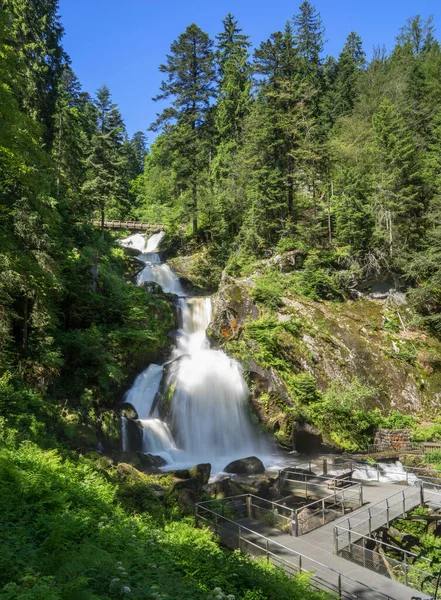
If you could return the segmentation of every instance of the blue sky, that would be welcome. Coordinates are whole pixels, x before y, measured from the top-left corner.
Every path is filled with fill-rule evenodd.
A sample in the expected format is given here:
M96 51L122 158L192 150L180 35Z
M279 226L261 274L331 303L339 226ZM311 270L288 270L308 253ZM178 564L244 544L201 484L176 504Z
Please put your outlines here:
M190 23L195 22L212 37L222 29L221 21L228 12L233 13L256 47L273 32L282 29L287 19L296 13L301 0L290 2L286 0L204 0L60 0L60 12L65 31L64 46L72 60L72 65L85 90L93 94L102 83L107 84L120 108L129 133L147 129L160 108L150 99L157 94L162 77L157 67L163 62L172 42ZM426 18L433 13L435 17L435 25L441 30L440 16L441 6L438 0L317 0L314 4L321 14L326 30L326 53L338 56L348 33L353 30L362 37L365 50L369 58L375 45L380 44L392 49L396 34L408 17L420 14ZM150 141L155 137L149 132Z

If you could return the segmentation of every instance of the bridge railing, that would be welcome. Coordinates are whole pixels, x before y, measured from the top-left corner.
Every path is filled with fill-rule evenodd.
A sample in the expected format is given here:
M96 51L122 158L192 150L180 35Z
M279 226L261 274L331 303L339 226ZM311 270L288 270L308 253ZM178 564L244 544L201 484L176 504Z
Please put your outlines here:
M391 522L395 519L403 516L410 510L423 503L439 510L441 506L441 494L432 490L426 490L420 485L420 489L412 487L407 488L396 494L356 515L355 520L350 518L339 522L334 527L334 553L348 560L427 594L434 594L436 588L435 583L436 578L430 570L431 561L412 552L373 537L373 533L380 527L389 527ZM364 518L367 512L368 518Z
M256 558L263 558L282 568L288 575L292 576L298 573L306 572L310 574L310 584L313 588L335 594L338 598L351 599L365 597L371 600L392 600L391 596L380 591L300 553L255 531L240 524L220 513L209 509L204 503L197 503L195 509L195 527L208 527L226 547L237 549L243 553Z
M409 511L416 507L424 504L424 490L422 485L406 487L398 492L383 500L367 507L363 510L357 512L355 516L340 521L334 527L334 553L337 554L346 546L358 540L365 535L371 537L373 532L384 526L388 527L392 520L404 515Z
M252 518L265 524L276 528L285 533L293 535L293 531L294 509L290 508L285 505L250 494L244 494L216 500L210 500L199 503L199 506L210 509L214 512L219 512L221 516L227 516L231 519L235 520L245 518Z
M356 483L341 489L334 489L334 493L296 509L295 511L293 529L293 535L298 536L303 535L334 520L338 517L344 515L353 510L363 505L363 492L361 483Z
M430 571L430 560L411 552L391 545L368 536L359 536L358 540L345 545L339 552L339 556L370 570L417 590L421 591L432 596L435 591L435 578ZM387 552L392 552L394 557L390 556ZM372 550L373 546L378 550Z

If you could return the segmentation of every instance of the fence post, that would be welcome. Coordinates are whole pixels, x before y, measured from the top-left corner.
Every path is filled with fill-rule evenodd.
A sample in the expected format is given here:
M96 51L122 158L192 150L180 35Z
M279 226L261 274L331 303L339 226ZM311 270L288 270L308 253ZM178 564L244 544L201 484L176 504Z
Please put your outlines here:
M406 469L405 473L406 471L406 485L408 485L408 470Z
M369 537L373 536L372 535L372 531L371 514L371 510L369 506L368 511L368 515L369 517L368 521L368 525Z
M325 523L325 502L323 498L322 503L322 520L323 526Z
M390 499L386 498L386 512L387 526L389 529L389 500Z
M323 471L323 475L327 475L328 469L327 457L326 459L324 456L323 461L323 465L322 469Z
M266 543L266 558L268 562L269 560L269 543L267 538Z
M199 526L199 515L198 511L199 507L197 503L195 506L195 527L198 528Z
M360 507L363 506L363 484L359 484L360 486L359 497Z
M302 557L303 556L299 555L299 571L301 574L302 570Z
M406 587L408 584L408 571L407 556L408 555L404 554L404 561L405 577L405 581Z
M342 513L344 516L345 512L345 499L344 490L343 488L341 493L342 495Z
M337 528L335 525L333 528L333 551L335 555L338 555L338 533Z
M338 597L341 598L342 598L342 594L341 579L341 574L339 574L338 577Z
M300 509L296 509L295 514L295 537L298 537L299 533L298 520L298 510Z
M377 479L378 483L380 480L380 475L379 470L378 463L376 463Z
M239 525L238 534L238 539L239 547L239 551L241 551L241 528Z
M422 506L424 503L424 485L422 481L421 481L419 485L420 489L420 502Z
M402 494L403 500L403 516L404 516L406 511L405 510L405 494L403 490Z
M291 510L291 535L294 536L295 534L295 529L294 531L295 526L294 515L294 510Z
M248 494L246 499L247 511L247 518L251 518L251 496L252 495Z

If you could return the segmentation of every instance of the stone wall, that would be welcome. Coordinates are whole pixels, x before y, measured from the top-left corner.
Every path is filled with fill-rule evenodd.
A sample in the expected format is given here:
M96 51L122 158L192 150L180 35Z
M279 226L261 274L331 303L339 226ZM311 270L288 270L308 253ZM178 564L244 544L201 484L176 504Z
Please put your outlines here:
M387 449L391 448L397 450L405 451L411 449L410 435L410 431L406 429L396 429L398 430L384 429L380 428L376 433L374 441L374 444Z

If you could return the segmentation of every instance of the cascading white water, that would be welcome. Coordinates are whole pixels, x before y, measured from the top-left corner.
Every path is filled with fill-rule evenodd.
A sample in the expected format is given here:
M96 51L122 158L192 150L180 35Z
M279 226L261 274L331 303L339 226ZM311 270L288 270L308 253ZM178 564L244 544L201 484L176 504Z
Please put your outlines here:
M246 409L248 390L238 363L221 351L210 349L205 331L211 319L211 303L209 298L192 298L180 300L182 319L182 334L178 340L175 356L180 356L174 380L175 390L172 400L170 418L178 447L184 451L183 458L190 464L201 460L211 462L216 470L222 469L233 459L269 451L251 424Z
M167 424L158 418L153 419L139 420L139 422L143 430L143 452L154 454L163 454L175 449L176 447L173 437Z
M134 384L125 397L125 401L131 404L136 410L139 419L147 419L150 415L154 400L159 388L163 374L163 366L152 364L137 377Z
M263 458L271 452L268 442L252 426L246 409L248 390L239 364L221 351L211 349L205 332L211 320L211 298L198 297L186 298L179 280L167 264L162 264L156 251L163 235L156 234L143 246L139 257L146 265L138 277L138 285L151 280L158 283L164 291L179 295L180 330L172 357L173 364L167 385L174 390L168 415L169 426L158 418L157 406L151 411L161 383L163 367L151 364L136 380L125 399L136 408L143 431L143 451L163 456L172 467L188 467L200 462L211 462L213 471L220 471L232 460L255 454ZM137 247L142 247L136 239Z

